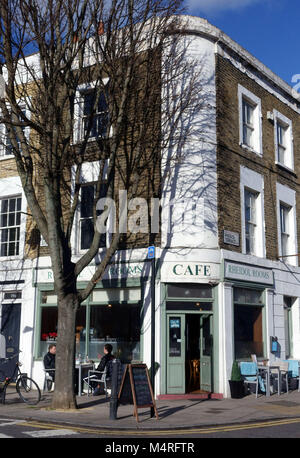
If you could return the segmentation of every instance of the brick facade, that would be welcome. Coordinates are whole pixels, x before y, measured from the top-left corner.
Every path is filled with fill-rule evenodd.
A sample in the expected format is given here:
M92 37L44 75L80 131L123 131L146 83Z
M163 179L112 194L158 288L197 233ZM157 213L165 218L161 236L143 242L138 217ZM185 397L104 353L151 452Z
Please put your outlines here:
M276 259L278 255L276 193L276 182L287 186L296 191L299 187L300 147L300 115L290 107L268 91L247 75L235 67L231 62L220 55L216 55L216 90L217 112L217 135L218 143L217 152L218 186L218 203L219 239L220 247L234 251L241 252L241 247L230 246L223 243L223 229L241 233L241 217L240 174L240 166L242 165L262 175L264 180L264 200L266 255L268 259ZM261 99L262 119L262 131L263 153L262 157L240 146L239 128L238 84L240 84ZM294 173L286 170L275 163L274 123L267 118L267 112L277 110L291 120L293 124L294 168ZM300 208L300 197L297 192L297 208ZM298 240L300 235L300 228L298 224L297 231Z

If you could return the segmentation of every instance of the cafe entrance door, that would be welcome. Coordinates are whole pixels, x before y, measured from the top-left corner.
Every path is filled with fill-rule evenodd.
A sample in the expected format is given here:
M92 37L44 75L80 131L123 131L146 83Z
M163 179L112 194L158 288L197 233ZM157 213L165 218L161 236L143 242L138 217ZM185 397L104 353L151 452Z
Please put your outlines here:
M167 392L170 394L177 394L203 392L212 392L212 357L213 347L212 324L213 318L211 314L170 314L167 318Z

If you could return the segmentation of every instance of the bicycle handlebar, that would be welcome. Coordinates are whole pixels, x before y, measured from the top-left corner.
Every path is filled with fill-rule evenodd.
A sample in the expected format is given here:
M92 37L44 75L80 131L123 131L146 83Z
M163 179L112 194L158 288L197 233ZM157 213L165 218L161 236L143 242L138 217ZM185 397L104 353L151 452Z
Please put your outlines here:
M21 350L17 350L19 351L15 354L9 357L2 358L0 359L5 360L1 362L7 361L10 360L11 360L17 356L23 351Z

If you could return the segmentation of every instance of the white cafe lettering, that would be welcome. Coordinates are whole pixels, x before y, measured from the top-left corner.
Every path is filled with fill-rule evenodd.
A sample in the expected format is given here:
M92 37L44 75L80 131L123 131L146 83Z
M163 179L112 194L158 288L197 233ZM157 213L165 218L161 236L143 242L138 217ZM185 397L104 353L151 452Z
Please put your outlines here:
M185 266L182 264L177 264L173 266L173 273L178 276L210 276L211 274L211 270L209 265L200 265L202 264L190 265Z

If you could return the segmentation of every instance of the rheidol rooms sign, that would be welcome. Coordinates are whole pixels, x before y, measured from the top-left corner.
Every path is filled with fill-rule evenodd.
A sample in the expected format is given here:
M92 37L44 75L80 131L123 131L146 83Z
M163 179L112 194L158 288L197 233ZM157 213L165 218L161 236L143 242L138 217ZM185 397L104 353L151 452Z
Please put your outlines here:
M228 279L241 280L247 282L252 282L273 285L273 274L272 270L255 266L245 265L247 264L241 264L225 261L225 266L224 277Z

